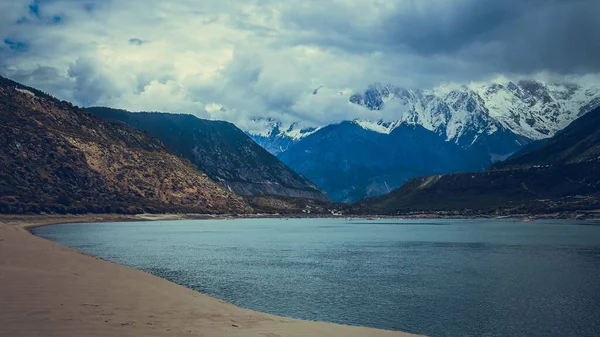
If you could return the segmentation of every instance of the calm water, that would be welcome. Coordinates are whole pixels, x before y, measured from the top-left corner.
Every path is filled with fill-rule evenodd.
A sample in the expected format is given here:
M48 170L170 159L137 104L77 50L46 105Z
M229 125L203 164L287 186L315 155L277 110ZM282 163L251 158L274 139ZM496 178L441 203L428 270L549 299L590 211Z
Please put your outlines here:
M291 220L272 219L267 220L193 221L60 225L35 229L36 234L95 256L140 269L241 306L264 312L311 320L327 321L421 333L436 336L600 336L600 223L552 221L526 223L513 221L399 220L372 221L327 219Z

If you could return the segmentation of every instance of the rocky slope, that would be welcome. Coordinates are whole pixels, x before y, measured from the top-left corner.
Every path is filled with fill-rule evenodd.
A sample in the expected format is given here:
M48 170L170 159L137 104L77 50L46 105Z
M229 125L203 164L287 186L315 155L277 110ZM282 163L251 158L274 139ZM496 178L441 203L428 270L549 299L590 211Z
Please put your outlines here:
M493 213L537 213L579 210L600 209L600 127L600 107L577 120L539 147L495 166L486 172L443 175L414 179L390 194L362 201L356 207L358 211L394 214L416 211L456 211L462 213L476 212Z
M189 162L169 153L160 142L144 133L119 123L104 121L66 102L58 100L39 91L0 77L0 213L55 212L63 213L106 212L134 213L143 211L183 211L216 213L247 212L251 210L245 201L214 182L205 174L199 171Z
M326 200L328 198L310 182L290 169L274 156L258 145L242 131L229 122L203 120L191 115L160 113L133 113L122 110L106 108L87 108L88 111L102 118L118 121L147 132L164 143L168 150L189 160L215 181L239 195L247 196L268 195Z

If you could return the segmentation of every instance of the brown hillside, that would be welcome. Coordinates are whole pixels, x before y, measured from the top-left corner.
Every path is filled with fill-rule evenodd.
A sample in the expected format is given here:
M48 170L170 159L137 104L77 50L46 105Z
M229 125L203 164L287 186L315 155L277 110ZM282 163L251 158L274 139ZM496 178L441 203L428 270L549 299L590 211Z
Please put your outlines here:
M160 142L144 133L119 123L107 122L91 115L67 102L57 100L34 89L25 87L6 79L0 78L0 212L20 213L25 212L87 212L186 211L216 213L246 212L251 209L244 201L211 180L187 161L167 152Z

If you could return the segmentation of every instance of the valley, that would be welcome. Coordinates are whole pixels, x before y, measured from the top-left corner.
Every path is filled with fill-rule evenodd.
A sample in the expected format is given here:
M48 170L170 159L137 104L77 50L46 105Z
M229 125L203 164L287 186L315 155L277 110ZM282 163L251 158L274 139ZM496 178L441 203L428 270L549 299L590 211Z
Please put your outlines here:
M312 129L296 130L296 140L284 151L272 154L231 123L199 119L193 115L139 112L97 107L84 110L37 90L2 78L2 171L0 183L0 212L17 214L38 213L165 213L258 214L315 216L356 215L415 216L502 216L514 214L572 214L600 210L598 164L600 140L598 136L599 108L585 113L594 100L579 108L578 117L563 130L549 131L554 137L542 138L543 132L519 134L506 121L502 122L469 94L460 106L469 107L469 128L485 125L487 131L456 132L455 138L448 138L448 121L443 132L432 132L428 123L370 124L359 119ZM375 111L411 92L372 87L362 99L352 98L353 104L362 104ZM572 117L558 115L555 127ZM464 144L464 138L473 133L478 135ZM483 117L487 118L483 125L472 122Z

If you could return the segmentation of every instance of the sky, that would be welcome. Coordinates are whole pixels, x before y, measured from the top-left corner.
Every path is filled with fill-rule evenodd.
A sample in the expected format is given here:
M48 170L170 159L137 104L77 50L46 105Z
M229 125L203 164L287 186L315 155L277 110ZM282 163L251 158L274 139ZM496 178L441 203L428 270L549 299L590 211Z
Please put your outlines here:
M351 93L363 91L372 83L387 83L405 87L430 88L446 83L488 82L500 76L508 78L546 76L556 78L600 74L600 27L597 23L600 0L246 0L0 0L0 74L82 106L107 106L137 111L159 111L194 114L199 117L232 121L241 126L253 116L273 117L285 121L303 121L309 124L321 124L359 117L368 112L347 102Z

